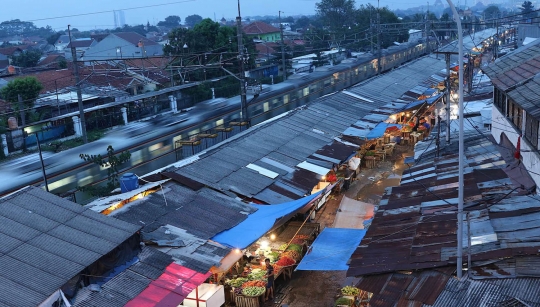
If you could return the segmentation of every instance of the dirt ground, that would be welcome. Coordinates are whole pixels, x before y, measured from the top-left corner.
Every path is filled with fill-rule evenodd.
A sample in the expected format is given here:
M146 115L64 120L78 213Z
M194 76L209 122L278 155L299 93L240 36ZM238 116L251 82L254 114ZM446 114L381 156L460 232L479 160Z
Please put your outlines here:
M276 293L274 302L267 302L265 307L279 307L283 306L296 307L333 307L341 288L346 285L352 285L356 283L356 279L346 277L346 271L294 271L291 280L276 285ZM357 180L352 183L350 189L343 195L377 205L381 199L386 187L399 185L401 175L407 167L403 162L405 156L412 155L413 147L397 145L393 155L373 169L362 169ZM327 203L323 209L317 213L315 222L321 223L321 228L332 226L343 194L333 196Z

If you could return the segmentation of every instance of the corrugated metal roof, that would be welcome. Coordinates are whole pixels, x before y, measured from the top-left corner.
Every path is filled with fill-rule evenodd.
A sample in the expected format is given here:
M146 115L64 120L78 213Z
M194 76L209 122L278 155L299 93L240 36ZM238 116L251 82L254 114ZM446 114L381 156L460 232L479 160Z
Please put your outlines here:
M5 294L0 297L0 304L11 306L23 306L38 305L71 279L102 256L108 253L135 233L140 227L112 218L108 218L35 187L28 187L0 199L0 278L0 291Z
M183 240L185 247L171 248L164 247L159 249L172 256L177 263L201 273L205 273L222 259L229 249L210 244L208 240L217 234L235 226L246 218L248 214L254 212L255 208L207 188L203 188L197 191L170 182L165 184L163 192L157 192L137 201L128 204L121 209L113 211L112 215L122 220L143 225L141 232L143 240L154 242L159 240L172 241ZM270 180L269 178L259 175L261 177Z

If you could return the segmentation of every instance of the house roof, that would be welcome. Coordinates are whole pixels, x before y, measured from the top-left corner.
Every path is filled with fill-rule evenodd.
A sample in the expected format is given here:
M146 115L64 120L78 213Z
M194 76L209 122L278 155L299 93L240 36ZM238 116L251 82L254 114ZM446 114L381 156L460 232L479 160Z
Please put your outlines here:
M243 27L244 32L249 35L257 35L273 33L280 32L280 29L266 23L258 21L257 21L247 25Z
M76 48L80 48L89 47L96 41L93 39L87 39L83 40L76 40L69 43L66 47L67 48L71 48L72 46Z
M491 80L494 86L504 91L511 89L534 77L534 76L540 72L540 44L535 44L533 45L527 45L512 52L483 68L483 70Z
M60 54L49 54L38 63L38 66L45 66L51 64L57 64L61 59L65 59L64 55Z
M135 32L118 32L116 33L111 33L111 35L114 35L134 45L139 45L137 44L141 41L143 42L145 46L158 45L160 44L150 40L143 36Z
M12 56L15 52L19 51L20 52L26 49L27 48L23 48L24 45L19 45L21 46L12 46L8 47L0 48L0 54L3 54L7 56Z
M532 116L538 120L540 120L540 93L537 91L540 87L540 66L538 73L531 79L525 83L512 90L508 92L508 96L516 103L522 107L527 113L527 114Z
M128 302L136 297L148 287L151 283L159 278L173 261L172 257L153 248L145 246L137 256L138 261L102 285L100 292L91 291L89 288L84 288L78 291L77 296L74 298L73 307L84 307L105 306L116 307L125 306Z
M111 251L135 233L141 227L121 221L109 218L35 187L28 187L0 199L0 242L0 291L5 294L0 297L0 304L8 306L37 306L84 269Z
M136 202L128 204L119 210L113 211L110 215L127 222L143 225L141 232L142 238L147 243L152 242L161 247L163 251L172 256L176 263L201 273L207 273L212 266L219 266L220 261L229 253L230 249L208 240L221 232L235 226L245 219L249 213L256 211L256 209L241 202L227 197L215 191L205 188L194 191L177 183L183 181L175 173L163 173L164 178L172 178L172 182L163 185L163 192L152 194ZM91 203L89 207L99 211L103 208L101 203L98 207ZM170 245L172 241L177 248L171 249Z
M267 44L259 43L260 44L255 44L256 49L258 53L257 56L259 58L266 58L269 56L271 56L277 52L273 47Z

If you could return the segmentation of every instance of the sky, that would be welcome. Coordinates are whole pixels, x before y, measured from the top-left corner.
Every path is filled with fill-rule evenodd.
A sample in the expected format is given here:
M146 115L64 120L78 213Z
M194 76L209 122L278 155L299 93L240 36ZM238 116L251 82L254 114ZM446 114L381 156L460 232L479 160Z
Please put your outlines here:
M213 19L220 20L223 16L227 19L234 19L237 15L237 0L115 0L55 0L51 1L35 0L18 0L3 5L0 9L0 21L15 19L34 22L39 27L49 25L55 30L61 30L66 29L68 24L80 30L89 30L103 28L111 28L115 25L112 10L123 10L126 24L145 24L148 20L152 25L170 15L179 15L183 21L186 16L196 14ZM270 15L277 15L279 11L283 11L282 16L307 15L315 14L315 4L321 0L241 0L241 16ZM387 6L391 9L401 9L409 7L427 6L427 1L421 0L380 0L380 6ZM356 0L357 5L370 3L376 7L377 0L368 1L362 0Z

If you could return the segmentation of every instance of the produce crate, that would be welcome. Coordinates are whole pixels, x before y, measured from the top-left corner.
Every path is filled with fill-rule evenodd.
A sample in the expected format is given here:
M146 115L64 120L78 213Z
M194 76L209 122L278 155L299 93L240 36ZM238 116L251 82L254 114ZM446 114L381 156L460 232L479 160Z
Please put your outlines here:
M262 306L261 301L264 294L263 295L255 297L246 296L242 295L236 295L235 299L236 305L238 307L258 307Z

